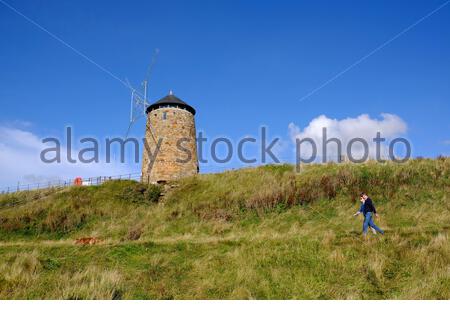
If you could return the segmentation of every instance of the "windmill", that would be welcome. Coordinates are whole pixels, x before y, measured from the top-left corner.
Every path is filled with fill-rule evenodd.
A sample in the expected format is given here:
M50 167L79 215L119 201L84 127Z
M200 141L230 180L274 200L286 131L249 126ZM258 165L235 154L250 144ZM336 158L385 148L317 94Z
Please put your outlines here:
M126 78L126 82L131 91L130 110L130 118L128 128L125 135L126 140L131 129L135 122L145 115L145 112L148 106L150 105L147 98L148 94L148 85L150 76L156 62L159 53L159 49L155 49L145 77L141 84L142 91L135 89Z

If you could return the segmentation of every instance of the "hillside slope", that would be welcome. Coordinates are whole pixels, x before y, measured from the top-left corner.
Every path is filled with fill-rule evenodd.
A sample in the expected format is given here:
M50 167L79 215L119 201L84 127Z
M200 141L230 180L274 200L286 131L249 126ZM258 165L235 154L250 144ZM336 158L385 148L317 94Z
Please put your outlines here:
M369 163L361 165L310 165L297 175L289 165L267 166L198 176L177 181L160 197L161 189L129 181L112 181L99 186L25 192L0 196L0 299L307 299L450 299L450 243L448 237L450 222L450 158L441 158L434 160L413 160L405 164L385 164ZM380 214L377 224L387 231L385 236L371 235L366 240L361 237L361 217L352 217L358 208L358 195L361 190L367 191L375 201ZM85 246L74 244L74 239L95 236L101 243Z

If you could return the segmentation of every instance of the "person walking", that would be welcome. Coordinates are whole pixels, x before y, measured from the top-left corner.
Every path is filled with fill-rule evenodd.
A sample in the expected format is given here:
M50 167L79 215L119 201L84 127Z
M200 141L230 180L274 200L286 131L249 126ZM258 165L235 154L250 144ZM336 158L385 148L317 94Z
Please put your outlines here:
M384 234L384 231L376 225L373 221L373 215L377 216L376 208L375 207L371 198L369 198L364 192L360 194L360 200L362 204L358 212L355 213L354 216L357 216L362 213L364 215L363 228L363 236L366 236L369 227L373 230L382 234Z

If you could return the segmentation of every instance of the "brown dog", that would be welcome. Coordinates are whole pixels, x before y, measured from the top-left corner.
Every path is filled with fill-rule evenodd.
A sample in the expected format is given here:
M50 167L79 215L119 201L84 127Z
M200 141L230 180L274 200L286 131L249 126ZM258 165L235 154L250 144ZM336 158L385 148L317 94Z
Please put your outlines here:
M75 244L86 245L93 245L98 243L101 241L97 238L93 237L85 237L87 238L82 238L76 239Z

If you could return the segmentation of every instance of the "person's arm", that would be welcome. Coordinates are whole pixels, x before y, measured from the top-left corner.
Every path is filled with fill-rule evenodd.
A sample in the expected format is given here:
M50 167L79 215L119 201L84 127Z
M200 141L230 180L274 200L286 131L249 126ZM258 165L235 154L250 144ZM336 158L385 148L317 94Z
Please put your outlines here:
M378 216L375 206L373 203L373 200L372 202L373 212L375 216Z
M354 216L358 216L360 214L364 211L364 204L361 204L359 211L354 214Z

